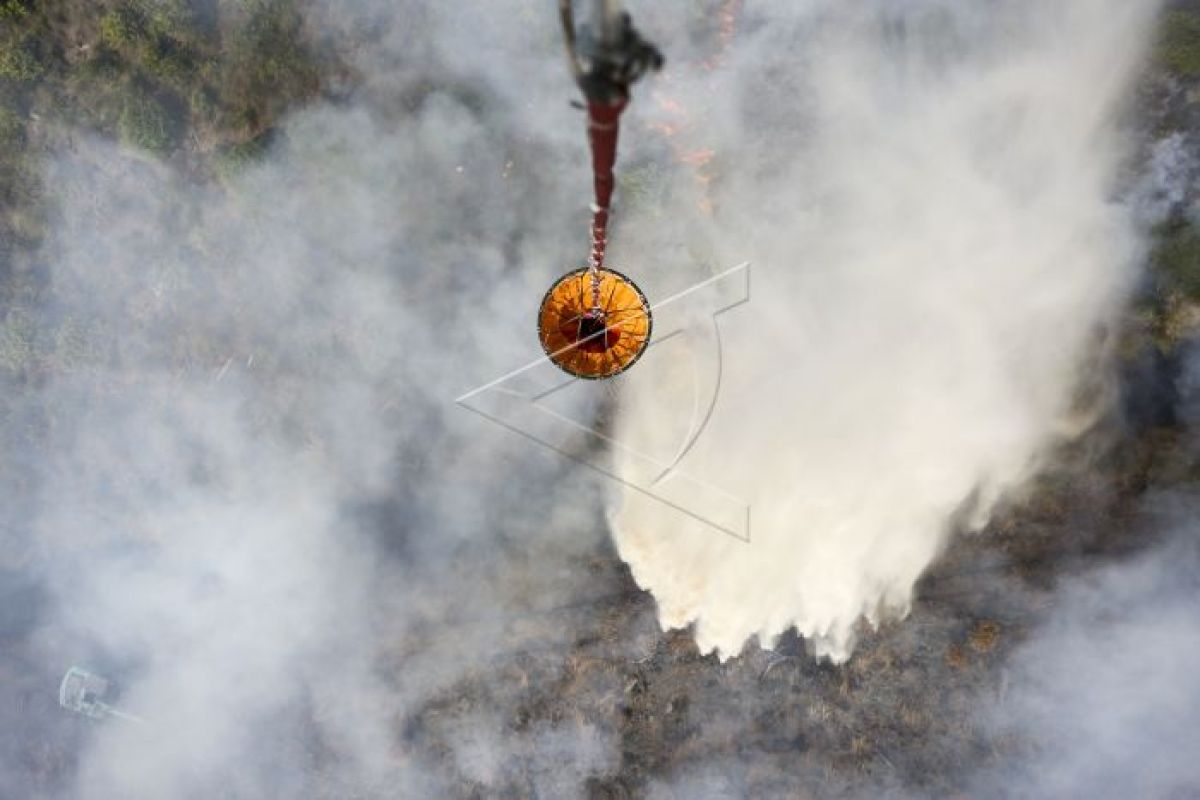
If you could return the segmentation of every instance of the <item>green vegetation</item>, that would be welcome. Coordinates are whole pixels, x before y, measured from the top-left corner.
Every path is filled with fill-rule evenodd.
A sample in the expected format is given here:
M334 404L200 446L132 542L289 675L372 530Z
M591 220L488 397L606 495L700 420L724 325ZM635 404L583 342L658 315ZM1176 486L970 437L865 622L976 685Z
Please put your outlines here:
M8 142L52 144L60 131L83 127L160 156L185 145L205 158L262 136L288 108L319 93L323 63L302 26L301 0L249 0L239 3L198 3L187 0L67 0L39 4L27 0L0 0L0 110L0 134ZM33 113L45 122L41 137L14 137L10 129L13 118L25 125Z
M28 14L27 0L0 0L0 21L16 21Z
M1188 301L1200 303L1200 232L1196 225L1185 219L1176 219L1165 224L1156 231L1157 243L1151 258L1151 264L1166 283L1167 292L1177 292Z
M1132 310L1131 323L1121 344L1121 353L1126 358L1136 358L1146 347L1153 346L1166 355L1173 352L1200 329L1200 227L1184 217L1174 217L1153 230L1154 245L1148 260L1149 270L1154 279L1153 290L1141 299Z
M267 133L253 139L235 144L220 151L216 154L215 163L216 172L221 179L226 180L240 172L260 157L268 148L272 137Z
M21 147L24 142L24 121L10 109L0 107L0 148L8 149Z
M311 95L319 88L319 72L313 58L303 43L303 18L291 0L252 0L246 4L247 18L229 44L228 59L223 66L222 74L229 96L227 106L232 116L228 121L253 137L261 133L269 121L283 111L289 97Z
M132 6L124 6L107 12L101 19L100 26L102 41L109 46L115 48L130 47L136 44L144 34L143 18Z
M316 50L303 23L303 0L0 0L0 371L32 374L43 368L70 368L88 362L82 329L67 324L35 334L29 310L53 291L46 281L41 247L53 208L55 193L41 183L43 156L67 145L83 130L118 142L124 148L152 158L174 158L200 180L229 177L263 154L282 115L321 92L321 76L341 68Z
M119 139L123 145L157 154L163 154L172 150L173 138L171 131L171 121L162 105L152 98L147 96L131 94L126 100L118 121L118 129Z
M73 130L86 129L154 157L166 157L184 147L191 152L186 162L201 172L228 175L261 153L270 131L287 109L318 94L327 66L307 37L301 15L303 0L247 0L235 4L186 0L0 0L0 273L8 274L12 258L29 260L40 239L46 207L38 175L41 156L67 140Z
M35 80L43 74L45 67L38 59L32 41L25 39L5 43L0 50L0 79L18 82L27 82Z
M1168 70L1185 77L1193 77L1200 76L1200 12L1179 10L1164 14L1157 52L1157 60Z
M1170 353L1200 329L1200 226L1180 214L1157 226L1152 233L1152 248L1148 261L1153 288L1132 310L1132 325L1121 351L1132 357L1150 344L1164 353ZM1196 91L1189 86L1200 78L1200 6L1193 2L1173 4L1175 8L1161 15L1152 66L1143 87L1145 93L1139 104L1150 120L1154 137L1159 138L1180 132L1195 131ZM1185 92L1175 91L1183 81Z

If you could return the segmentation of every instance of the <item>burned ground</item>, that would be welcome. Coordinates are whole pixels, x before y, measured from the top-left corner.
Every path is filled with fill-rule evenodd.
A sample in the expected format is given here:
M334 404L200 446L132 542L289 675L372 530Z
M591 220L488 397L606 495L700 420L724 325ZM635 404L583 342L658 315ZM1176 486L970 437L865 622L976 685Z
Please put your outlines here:
M386 493L347 510L400 580L439 586L445 604L414 595L412 616L395 628L380 624L382 644L368 672L401 699L382 709L390 758L412 781L399 787L354 781L343 750L327 737L328 699L306 694L256 720L256 731L284 743L254 758L263 774L289 774L291 795L338 798L387 796L524 797L954 797L1027 796L1024 766L1060 746L1052 731L1005 723L1005 708L1019 708L1030 657L1067 604L1063 591L1167 549L1183 571L1194 566L1199 474L1200 371L1196 339L1200 241L1192 221L1200 187L1200 5L1174 3L1131 112L1145 142L1124 191L1140 198L1151 237L1143 285L1108 348L1118 354L1114 394L1094 386L1105 412L1086 435L1056 452L1039 479L980 531L958 535L916 587L911 614L875 629L863 625L853 658L841 666L817 660L794 634L726 660L700 655L689 631L660 632L652 596L639 590L602 529L552 551L530 550L518 527L482 544L454 542L430 561L422 555L423 493L400 476ZM331 12L297 3L250 3L238 13L220 14L225 4L154 3L36 4L0 1L5 49L0 62L0 169L5 179L0 194L0 386L9 398L36 397L38 389L112 356L101 328L80 327L65 317L48 326L34 323L39 314L60 312L44 274L44 242L58 221L36 165L82 129L120 141L140 158L163 160L209 189L263 159L286 112L322 96L331 103L354 91L355 75L340 58L354 43L304 21ZM101 645L41 637L50 604L42 544L30 539L29 522L47 500L30 464L65 425L61 410L3 401L0 530L0 771L0 797L80 797L79 755L101 732L98 723L69 716L54 704L55 685L68 661L82 660L119 677L136 678L148 664ZM499 592L504 603L474 600L452 565L473 557L488 567L464 573L484 584L504 573L524 577L546 562L564 574ZM181 340L173 356L224 376L224 349ZM492 513L538 523L526 499L487 483ZM198 784L211 796L263 797L239 782L231 769ZM603 519L602 498L571 483L583 517ZM399 476L428 467L429 452L406 444ZM1200 784L1173 777L1156 797L1195 797ZM442 412L415 402L406 410L436 429ZM464 79L451 87L466 108L483 103ZM417 107L433 92L414 84L397 91ZM413 564L446 571L446 582L405 572ZM309 430L288 430L309 452L323 445ZM1102 607L1082 623L1103 632L1112 614ZM555 462L538 462L547 482L559 471ZM482 214L463 227L487 235ZM438 275L430 285L455 284L456 276ZM465 463L471 448L451 441Z

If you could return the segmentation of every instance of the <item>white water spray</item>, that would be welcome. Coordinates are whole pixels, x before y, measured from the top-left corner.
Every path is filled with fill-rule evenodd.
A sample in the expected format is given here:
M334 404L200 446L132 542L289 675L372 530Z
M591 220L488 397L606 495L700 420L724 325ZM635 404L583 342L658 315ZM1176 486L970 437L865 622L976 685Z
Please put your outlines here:
M1087 361L1129 287L1137 246L1126 210L1111 199L1122 150L1115 120L1143 51L1155 3L1093 0L947 3L921 0L902 4L775 3L734 42L726 75L696 78L720 84L739 104L716 102L707 124L724 133L722 179L712 188L719 213L709 222L716 251L747 255L757 264L750 306L722 321L726 374L711 425L680 465L681 472L741 497L751 506L751 543L725 536L637 491L622 492L610 513L618 547L640 585L654 592L664 628L694 625L700 649L732 656L754 635L766 646L793 624L826 657L848 658L858 622L907 612L914 583L937 555L964 510L975 526L984 523L997 500L1026 480L1059 435ZM618 438L644 442L672 425L691 390L691 369L635 369L625 390ZM618 471L633 468L617 454Z

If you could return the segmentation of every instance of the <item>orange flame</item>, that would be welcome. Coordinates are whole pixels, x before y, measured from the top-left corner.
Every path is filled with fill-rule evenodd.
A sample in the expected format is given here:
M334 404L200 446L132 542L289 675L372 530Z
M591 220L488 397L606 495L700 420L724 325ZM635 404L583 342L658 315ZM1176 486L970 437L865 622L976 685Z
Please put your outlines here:
M715 157L715 151L711 149L698 149L681 154L678 160L682 163L699 169L707 165Z
M714 205L710 192L710 186L715 176L712 170L717 151L706 147L688 147L681 139L686 138L680 135L692 129L693 125L689 112L682 103L675 99L656 92L654 98L659 109L667 118L648 123L648 128L664 137L671 148L675 161L692 169L693 179L702 192L697 206L706 216L713 213ZM705 69L712 70L720 66L724 55L731 43L736 32L737 19L744 0L723 0L717 12L719 46L716 53L699 64Z
M736 32L737 18L744 0L724 0L717 12L718 24L718 40L720 44L717 53L702 63L707 69L714 69L721 64L725 53L731 43Z

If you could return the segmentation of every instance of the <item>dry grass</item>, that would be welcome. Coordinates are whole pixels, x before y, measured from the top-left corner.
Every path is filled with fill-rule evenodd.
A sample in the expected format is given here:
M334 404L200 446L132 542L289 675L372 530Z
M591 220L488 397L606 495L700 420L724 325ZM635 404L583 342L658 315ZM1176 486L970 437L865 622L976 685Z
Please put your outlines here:
M996 646L1000 638L1000 625L992 621L984 621L977 624L970 633L968 639L971 648L977 653L984 654L991 652Z

